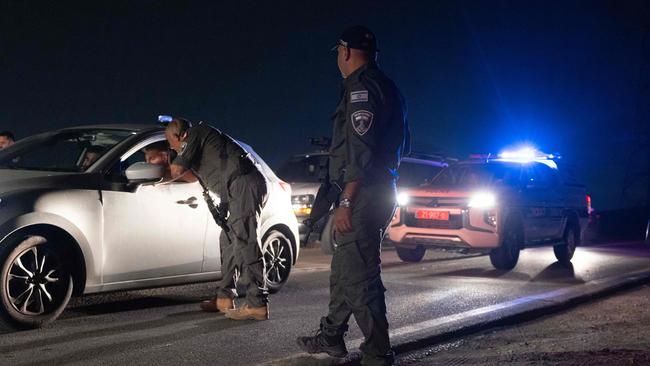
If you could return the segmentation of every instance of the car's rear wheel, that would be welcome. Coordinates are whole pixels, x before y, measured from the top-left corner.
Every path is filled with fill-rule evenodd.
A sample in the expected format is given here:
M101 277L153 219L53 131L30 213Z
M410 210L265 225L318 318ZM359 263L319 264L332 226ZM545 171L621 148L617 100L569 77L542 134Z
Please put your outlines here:
M0 277L1 290L0 295L1 301L0 314L8 323L19 328L38 328L56 319L64 310L72 294L73 284L69 263L63 260L59 247L42 236L28 236L15 246L7 245L0 249L0 259L2 266Z
M559 263L564 264L564 265L569 264L575 252L579 239L578 232L575 225L571 224L566 227L563 238L564 244L554 245L554 253Z
M494 267L500 270L512 270L517 264L520 252L520 244L523 239L522 230L516 225L512 224L507 226L507 228L504 233L504 238L500 247L493 249L490 253L490 261Z
M400 259L405 262L420 262L423 258L427 249L421 245L417 246L412 248L410 247L406 247L396 246L396 251Z
M277 230L270 230L265 236L263 240L263 248L265 263L265 269L267 280L267 285L269 292L274 293L280 290L286 282L292 269L293 258L291 240L284 234Z

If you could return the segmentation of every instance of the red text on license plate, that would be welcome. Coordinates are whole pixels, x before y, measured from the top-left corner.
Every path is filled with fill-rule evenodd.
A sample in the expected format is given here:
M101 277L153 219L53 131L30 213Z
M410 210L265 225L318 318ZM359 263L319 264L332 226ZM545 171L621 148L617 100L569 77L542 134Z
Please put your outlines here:
M445 221L449 220L449 212L447 211L422 210L417 210L415 215L416 219L429 220L445 220Z

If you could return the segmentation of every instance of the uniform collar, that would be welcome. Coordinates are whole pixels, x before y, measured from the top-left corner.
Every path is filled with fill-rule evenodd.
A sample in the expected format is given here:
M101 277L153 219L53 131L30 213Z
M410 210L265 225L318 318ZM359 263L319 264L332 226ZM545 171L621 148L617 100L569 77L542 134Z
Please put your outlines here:
M362 74L367 70L373 68L377 68L377 64L374 62L369 62L360 67L352 73L346 78L343 81L344 86L346 86L350 84L350 83L354 83L358 81L361 74Z

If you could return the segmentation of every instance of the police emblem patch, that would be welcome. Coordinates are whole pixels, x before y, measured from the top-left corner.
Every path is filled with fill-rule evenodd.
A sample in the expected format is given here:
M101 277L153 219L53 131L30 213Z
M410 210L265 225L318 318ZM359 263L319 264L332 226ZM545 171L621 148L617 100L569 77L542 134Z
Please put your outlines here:
M363 136L371 128L373 121L373 113L369 111L365 110L360 110L355 112L351 116L351 121L354 129L359 135Z
M350 92L350 103L363 102L367 102L368 100L368 92L367 90L364 90L360 91Z

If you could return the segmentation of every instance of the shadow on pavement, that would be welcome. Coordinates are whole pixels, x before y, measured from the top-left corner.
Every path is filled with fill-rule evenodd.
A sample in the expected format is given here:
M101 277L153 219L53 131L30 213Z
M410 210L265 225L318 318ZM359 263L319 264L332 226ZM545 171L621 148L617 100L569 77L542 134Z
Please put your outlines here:
M467 259L475 258L485 256L488 254L478 253L473 254L461 254L457 256L454 256L439 258L424 259L419 262L406 262L400 261L394 262L382 263L382 267L394 267L414 265L440 262L453 261Z
M482 268L469 268L465 269L433 274L434 277L443 276L475 277L476 278L500 278L512 280L524 281L528 281L531 279L530 275L514 271L506 271L502 270L492 269L487 270Z
M90 338L104 338L121 334L128 338L129 334L148 330L152 336L146 344L155 344L155 339L183 339L182 334L188 333L193 336L219 332L229 329L247 325L249 321L237 322L227 320L224 315L203 312L197 310L169 314L161 318L138 322L132 322L110 327L101 327L91 330L84 330L61 337L58 332L54 332L48 337L43 337L25 342L4 346L0 346L0 354L12 352L18 349L22 351L41 348L81 340L86 340ZM156 330L170 326L176 325L176 331L156 336ZM60 326L64 327L70 325L54 322L52 327ZM125 347L130 349L129 342L124 342ZM42 332L42 330L33 330L25 332ZM186 323L190 323L184 327L179 323Z
M194 303L198 305L199 300L192 298L176 298L154 297L145 297L143 298L139 298L120 301L114 301L89 305L80 306L68 308L61 319L65 319L75 317L75 313L79 313L78 316L87 315L95 315L108 314L129 311L163 307L189 304Z
M547 267L537 275L531 279L531 282L551 282L556 283L579 284L583 284L586 282L580 278L575 276L574 266L570 263L564 265L558 262L555 262Z

